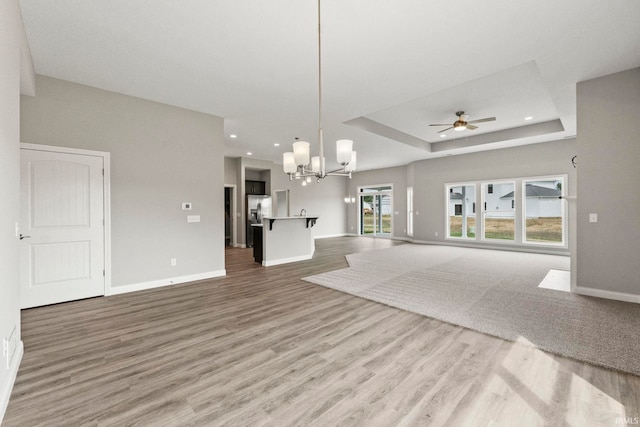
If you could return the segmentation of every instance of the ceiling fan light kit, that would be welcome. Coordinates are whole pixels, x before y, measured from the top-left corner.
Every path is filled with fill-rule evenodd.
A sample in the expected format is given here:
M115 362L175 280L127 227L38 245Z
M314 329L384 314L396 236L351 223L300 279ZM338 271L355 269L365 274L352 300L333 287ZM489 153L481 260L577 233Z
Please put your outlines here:
M337 163L341 165L341 168L330 171L326 171L326 163L324 155L322 123L322 68L321 55L322 51L321 46L321 19L320 0L317 1L318 20L318 133L319 155L310 158L310 144L305 141L300 141L296 137L296 141L293 145L293 152L287 152L283 153L283 171L289 175L289 180L304 178L303 185L306 185L307 178L314 177L319 181L327 176L346 176L351 178L351 173L355 171L356 163L356 153L353 149L353 140L341 139L336 141L336 151Z
M441 133L454 128L454 131L473 130L477 129L479 127L472 124L476 123L487 122L496 120L495 116L471 121L467 121L470 116L463 111L458 111L455 113L458 118L453 124L430 124L430 126L449 126L446 128L437 132Z

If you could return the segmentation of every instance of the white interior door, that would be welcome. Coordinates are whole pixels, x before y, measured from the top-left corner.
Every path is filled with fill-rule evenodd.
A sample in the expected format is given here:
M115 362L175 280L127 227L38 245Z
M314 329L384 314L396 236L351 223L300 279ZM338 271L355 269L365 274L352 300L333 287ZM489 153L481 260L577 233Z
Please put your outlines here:
M104 295L105 291L104 263L104 214L103 157L96 156L21 149L21 307L26 308Z

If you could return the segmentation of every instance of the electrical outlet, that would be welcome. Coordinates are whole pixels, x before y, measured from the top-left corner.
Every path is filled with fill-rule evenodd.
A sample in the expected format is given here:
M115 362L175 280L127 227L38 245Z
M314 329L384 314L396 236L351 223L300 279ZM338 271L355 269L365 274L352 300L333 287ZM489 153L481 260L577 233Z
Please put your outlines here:
M437 237L438 237L438 233L436 230L435 235Z
M177 259L175 258L171 258L170 262L171 266L176 266L177 264Z

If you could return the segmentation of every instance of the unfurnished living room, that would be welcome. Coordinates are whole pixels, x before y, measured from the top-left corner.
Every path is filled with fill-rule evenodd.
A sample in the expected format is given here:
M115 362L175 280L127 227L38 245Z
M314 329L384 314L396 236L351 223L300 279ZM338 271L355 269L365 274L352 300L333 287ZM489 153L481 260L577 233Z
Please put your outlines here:
M0 339L0 422L3 426L335 426L640 426L640 191L640 2L633 0L453 2L332 0L144 1L0 0Z

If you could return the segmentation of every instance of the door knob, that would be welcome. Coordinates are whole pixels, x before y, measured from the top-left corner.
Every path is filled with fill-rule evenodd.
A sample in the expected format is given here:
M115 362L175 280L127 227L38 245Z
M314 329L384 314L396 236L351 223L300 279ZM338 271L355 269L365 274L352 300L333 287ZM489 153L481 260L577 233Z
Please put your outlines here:
M19 237L21 241L22 240L26 238L31 238L31 236L26 236L22 234L21 233Z

